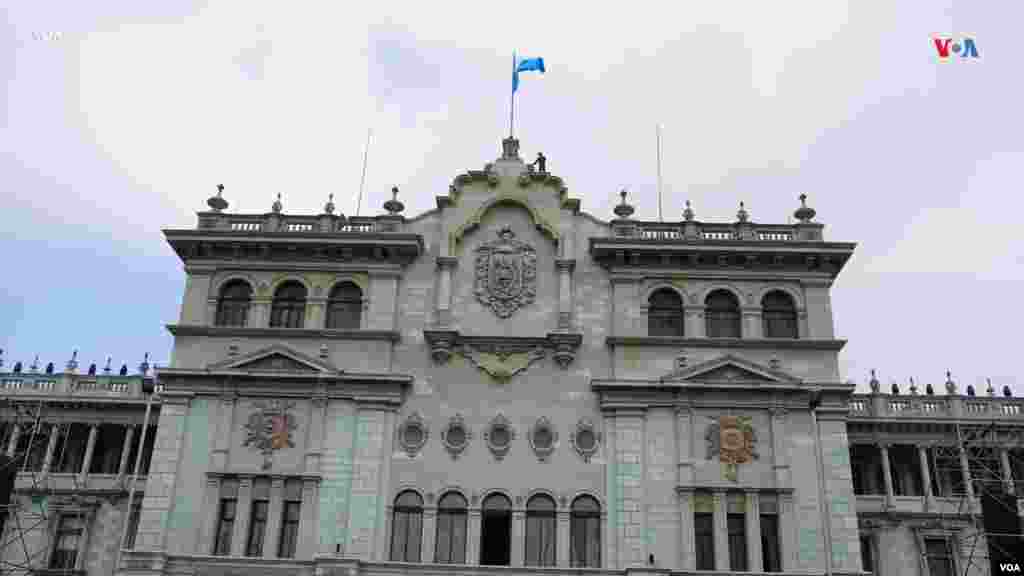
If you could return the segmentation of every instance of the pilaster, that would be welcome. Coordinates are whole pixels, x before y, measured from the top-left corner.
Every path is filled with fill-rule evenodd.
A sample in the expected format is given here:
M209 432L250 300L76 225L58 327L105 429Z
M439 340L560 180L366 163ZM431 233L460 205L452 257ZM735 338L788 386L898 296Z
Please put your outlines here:
M891 508L895 505L891 471L891 463L889 457L888 446L882 442L879 446L881 455L883 470L883 479L885 491L885 502L886 508Z
M439 256L437 259L438 281L437 305L437 321L438 325L444 327L450 325L452 316L451 311L451 304L452 292L451 288L453 271L457 262L456 258L447 256Z
M929 447L922 445L918 445L918 450L920 470L927 511L933 511L936 509L930 472L928 464L928 456L927 452Z
M123 478L127 472L127 468L129 463L129 456L131 451L132 443L134 439L135 429L138 427L134 425L126 426L125 436L118 468L118 476ZM50 451L48 447L48 457Z
M676 409L676 431L678 462L677 479L678 485L689 487L694 486L694 460L691 449L693 434L693 412L691 407L683 406Z
M79 482L84 482L89 472L95 447L98 430L98 425L92 424L90 427L89 433L87 441L85 455L79 477Z
M569 567L571 563L570 552L570 540L571 520L570 516L571 510L563 508L556 511L556 566L562 568Z
M466 560L466 565L479 565L479 545L481 525L481 510L479 507L479 502L472 502L471 507L468 513L468 520Z
M524 525L525 511L518 509L513 509L512 514L510 532L510 541L511 545L510 556L510 566L517 567L523 566L524 562L524 546L520 544L525 543L525 534Z
M246 550L251 512L252 477L240 477L239 484L238 498L236 508L236 519L233 528L231 547L231 554L234 556L243 556Z
M303 480L299 527L299 541L296 547L296 558L303 559L312 558L317 551L317 538L316 529L319 511L317 506L318 498L318 485L315 480L307 478ZM279 529L272 533L274 540L274 547L277 548ZM283 503L278 507L283 511Z
M742 312L743 323L744 323L742 335L743 338L762 338L763 331L762 320L762 312L760 308L754 307L743 307Z
M730 569L729 564L729 553L728 532L726 502L726 494L724 490L716 490L712 493L713 507L713 519L715 544L714 545L715 553L714 555L716 571L727 571Z
M748 560L747 571L752 572L761 572L763 568L762 546L760 524L760 504L759 495L756 490L748 490L745 495L745 514Z
M561 259L556 260L556 267L558 272L559 284L558 329L561 330L570 330L572 326L572 311L573 307L572 296L572 275L575 265L575 260Z
M41 475L44 479L48 475L51 469L54 455L56 451L56 447L60 433L60 427L58 424L54 424L48 439L45 456L42 465ZM130 446L130 442L125 445Z
M679 559L678 564L683 571L693 571L696 567L694 520L694 514L692 505L693 491L688 489L681 489L677 491L680 521Z
M434 562L435 558L435 547L436 525L437 509L432 505L428 505L423 512L423 524L421 538L421 562Z
M185 419L192 393L163 393L159 421L152 458L153 465L148 475L146 488L136 541L136 550L164 550L171 506L174 500L176 480L185 430ZM143 444L140 437L140 449ZM141 436L146 435L144 430Z
M777 407L770 410L770 416L772 444L772 463L776 488L792 488L791 472L787 455L787 439L785 429L785 423L787 412L785 408Z

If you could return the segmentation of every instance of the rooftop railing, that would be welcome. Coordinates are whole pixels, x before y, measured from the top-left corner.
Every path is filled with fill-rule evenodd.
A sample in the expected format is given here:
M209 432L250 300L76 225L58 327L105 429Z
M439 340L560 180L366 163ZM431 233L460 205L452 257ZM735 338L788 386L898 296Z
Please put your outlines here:
M234 214L211 212L207 212L199 214L199 228L207 230L227 230L239 232L312 233L353 233L401 232L403 217L387 215L366 217L346 217L328 214L314 215L289 215L277 213L263 214Z
M136 375L83 375L71 373L52 374L8 373L0 375L0 397L38 397L42 396L61 397L126 398L145 398L143 387L144 376Z
M756 241L822 241L822 225L814 223L802 223L793 225L740 223L729 224L717 223L705 223L693 221L674 223L636 221L621 219L612 221L612 236L620 238L635 238L647 240L684 241L710 241L733 240Z
M895 396L884 394L853 395L849 405L851 417L878 418L922 418L980 419L978 420L999 419L1024 422L1024 398L1005 397L941 396Z

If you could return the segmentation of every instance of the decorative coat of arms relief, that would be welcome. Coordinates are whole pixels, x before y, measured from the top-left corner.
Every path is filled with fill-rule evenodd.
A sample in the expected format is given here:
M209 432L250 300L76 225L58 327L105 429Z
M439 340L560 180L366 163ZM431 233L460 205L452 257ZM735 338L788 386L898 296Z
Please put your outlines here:
M706 437L708 445L706 458L710 459L717 455L722 465L723 477L732 481L737 481L737 468L739 464L746 463L759 457L756 448L756 431L753 426L751 418L742 416L720 416L717 421L708 426Z
M272 456L274 451L286 448L295 447L290 433L297 426L290 411L295 405L291 402L285 403L275 400L268 403L255 405L258 410L251 413L245 426L247 434L242 446L250 446L260 450L264 457L262 469L266 470L270 468Z
M510 227L505 226L498 233L498 239L484 244L476 249L475 274L475 295L482 304L491 308L499 318L508 318L520 308L533 302L536 294L536 250L529 244L516 239Z

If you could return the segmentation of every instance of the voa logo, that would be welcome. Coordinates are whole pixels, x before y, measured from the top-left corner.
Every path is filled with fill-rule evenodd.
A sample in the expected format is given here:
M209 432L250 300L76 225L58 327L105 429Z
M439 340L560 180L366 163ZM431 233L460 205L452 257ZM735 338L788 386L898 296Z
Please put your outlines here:
M999 564L1001 572L1006 573L1022 573L1021 567L1019 563L1001 563Z
M977 42L973 36L963 35L956 37L949 35L936 35L931 38L939 60L943 62L951 60L954 55L958 55L960 60L975 60L980 58L977 46Z

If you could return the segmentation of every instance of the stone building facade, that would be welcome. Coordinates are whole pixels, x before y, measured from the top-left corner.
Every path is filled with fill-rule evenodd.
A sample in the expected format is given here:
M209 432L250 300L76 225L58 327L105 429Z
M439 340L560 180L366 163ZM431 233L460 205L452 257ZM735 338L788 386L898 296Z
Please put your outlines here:
M608 222L584 213L559 176L520 160L517 140L505 139L498 160L457 177L432 211L406 219L397 189L380 217L343 217L329 201L320 216L289 215L278 198L266 215L233 214L219 192L193 229L163 231L184 265L187 279L169 367L159 369L159 424L131 548L123 550L119 574L408 574L473 573L775 572L809 574L941 574L947 568L979 576L989 571L963 543L977 535L976 494L910 478L904 454L889 445L962 445L962 430L991 419L1000 423L985 441L1005 463L999 481L1011 489L1024 470L1013 468L1023 420L1019 399L961 396L951 382L945 396L853 395L854 384L841 382L829 289L856 245L826 240L803 196L792 225L754 223L741 203L735 222L716 224L697 220L689 204L680 222L636 221L625 193ZM884 457L887 483L871 467ZM107 573L83 563L89 575Z

